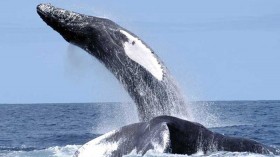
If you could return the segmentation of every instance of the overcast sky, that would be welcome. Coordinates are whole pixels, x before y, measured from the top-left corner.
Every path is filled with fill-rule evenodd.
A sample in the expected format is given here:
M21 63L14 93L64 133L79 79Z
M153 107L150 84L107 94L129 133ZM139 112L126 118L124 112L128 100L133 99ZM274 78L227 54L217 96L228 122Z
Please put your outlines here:
M136 1L81 0L49 0L53 5L83 13L109 18L141 37L160 57L165 63L178 82L187 99L192 100L263 100L280 99L280 0L233 0L229 1L219 0L200 0L184 1L150 1L146 0ZM97 102L132 101L118 82L100 63L80 49L69 45L63 38L44 23L36 13L36 5L43 2L39 0L21 1L10 0L1 2L0 13L0 103L40 103L63 102Z

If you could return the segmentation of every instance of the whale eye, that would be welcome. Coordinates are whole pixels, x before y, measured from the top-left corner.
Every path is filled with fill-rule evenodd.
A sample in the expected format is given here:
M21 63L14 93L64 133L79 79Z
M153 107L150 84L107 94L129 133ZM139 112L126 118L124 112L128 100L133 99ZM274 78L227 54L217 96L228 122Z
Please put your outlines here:
M143 67L148 71L157 79L160 81L162 80L163 76L163 71L162 67L160 63L156 57L153 53L151 49L146 46L141 40L127 32L123 30L120 30L121 33L127 37L128 41L124 42L123 44L126 55L132 60L134 61Z

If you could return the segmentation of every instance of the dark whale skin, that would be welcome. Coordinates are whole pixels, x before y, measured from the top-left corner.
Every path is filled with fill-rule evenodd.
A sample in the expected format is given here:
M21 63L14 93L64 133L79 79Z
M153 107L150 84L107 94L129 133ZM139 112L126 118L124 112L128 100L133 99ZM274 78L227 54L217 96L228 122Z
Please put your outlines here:
M248 152L262 154L279 155L279 150L269 146L256 142L256 141L244 138L231 137L216 133L209 130L200 124L169 116L161 116L154 118L148 122L137 123L125 126L114 132L113 134L106 136L100 141L94 144L84 144L88 147L83 146L76 152L75 157L84 157L84 154L90 154L95 155L96 145L100 145L107 148L106 145L109 145L108 150L105 154L97 156L116 157L120 157L129 154L134 151L138 154L145 155L149 151L154 151L157 153L182 154L191 155L201 151L205 153L205 154L217 151L242 152ZM108 153L111 143L118 143L117 148Z
M125 53L123 44L128 41L127 37L120 33L120 30L125 30L133 36L137 38L137 36L113 22L107 19L99 18L76 13L62 9L54 7L48 4L42 4L37 6L37 12L44 21L55 30L60 33L65 40L80 47L95 57L109 69L124 86L136 104L140 118L143 122L130 125L123 127L111 136L106 138L101 142L119 142L118 148L112 152L111 157L122 156L127 154L135 149L137 153L144 154L149 150L155 149L155 144L162 146L161 153L184 154L193 154L199 151L203 151L205 153L215 151L248 152L263 154L271 154L280 155L279 150L245 138L230 137L217 133L212 132L200 124L169 116L155 116L162 115L172 115L170 109L176 107L174 111L181 111L186 114L185 103L180 94L167 69L159 58L154 54L162 68L163 72L163 80L158 80L153 76L144 68L129 58ZM74 156L80 157L81 152L78 150ZM142 95L138 88L146 91L145 95ZM167 134L169 136L162 136Z
M249 152L263 154L272 154L270 153L279 154L276 149L262 144L250 139L233 137L225 136L221 134L213 132L209 130L201 124L188 121L174 117L168 116L161 116L153 119L150 123L166 123L169 129L170 133L170 140L171 142L170 147L172 151L169 153L182 154L186 154L190 155L195 153L200 150L201 150L205 153L213 151L221 151L242 152Z

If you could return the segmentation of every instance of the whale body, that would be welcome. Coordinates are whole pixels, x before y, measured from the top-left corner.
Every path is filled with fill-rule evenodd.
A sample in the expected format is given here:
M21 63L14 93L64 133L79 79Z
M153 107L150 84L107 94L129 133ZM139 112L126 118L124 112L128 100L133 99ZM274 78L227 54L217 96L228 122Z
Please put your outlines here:
M172 115L174 114L187 115L186 103L169 73L168 69L164 65L151 48L134 34L107 19L84 15L55 7L49 4L42 4L37 6L37 12L45 22L55 30L60 33L65 40L80 47L95 57L109 69L113 74L123 85L133 99L137 106L139 117L142 122L129 125L101 136L91 141L84 145L75 153L75 157L117 157L132 153L144 155L147 151L153 151L158 153L191 154L201 151L205 152L218 151L227 151L250 152L265 154L279 154L278 150L249 139L229 137L210 131L200 124L191 122L170 116L159 116L162 115Z
M188 116L187 113L186 104L181 93L180 93L176 84L169 73L168 69L150 47L134 34L110 20L81 14L54 7L49 4L42 4L37 6L37 11L40 16L48 25L61 34L64 39L70 43L75 45L83 49L96 58L110 70L115 77L119 80L136 104L140 121L147 121L154 117L161 115L177 115Z
M75 153L74 157L89 157L93 156L98 157L119 157L130 154L138 154L143 155L150 151L154 153L161 153L184 154L190 155L202 151L208 153L215 151L223 151L246 152L265 154L280 154L276 149L262 144L255 141L243 138L230 137L210 131L200 124L173 117L169 116L160 116L155 118L154 118L148 122L143 122L132 124L110 132L95 139L85 144Z

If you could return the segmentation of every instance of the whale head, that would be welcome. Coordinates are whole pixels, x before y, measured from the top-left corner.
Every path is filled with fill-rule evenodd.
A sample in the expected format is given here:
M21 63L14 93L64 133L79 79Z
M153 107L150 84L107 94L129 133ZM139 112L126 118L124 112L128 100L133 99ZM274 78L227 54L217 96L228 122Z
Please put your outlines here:
M37 12L44 21L57 32L60 33L65 40L70 43L78 46L88 51L92 52L93 48L95 50L105 49L105 47L102 47L102 43L108 42L112 42L115 44L122 44L115 42L120 40L115 38L119 37L120 32L119 30L120 26L108 19L91 16L81 14L55 7L50 4L41 4L37 6ZM105 51L101 53L108 52L109 51ZM98 49L95 48L98 47Z

